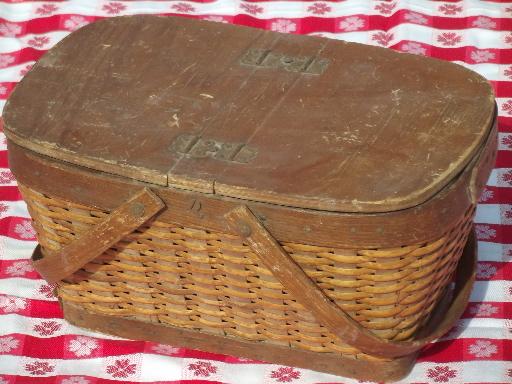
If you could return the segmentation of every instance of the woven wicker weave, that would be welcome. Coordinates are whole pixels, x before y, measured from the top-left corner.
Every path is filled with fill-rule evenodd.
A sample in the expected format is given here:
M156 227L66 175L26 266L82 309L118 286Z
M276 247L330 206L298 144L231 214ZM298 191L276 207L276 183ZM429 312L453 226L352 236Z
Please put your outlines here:
M378 359L345 344L316 321L312 315L290 295L265 267L259 264L258 257L237 236L184 227L179 224L151 221L127 237L96 259L59 284L59 295L67 302L78 303L91 312L133 318L144 321L194 329L210 333L291 346L317 352L329 352L371 360ZM283 247L328 296L354 319L383 339L408 341L425 322L451 278L469 234L474 211L472 206L461 219L441 238L425 244L397 244L397 248L377 249L336 249L296 243L283 243ZM54 251L69 243L109 213L41 194L25 186L19 185L35 223L39 241L44 251Z

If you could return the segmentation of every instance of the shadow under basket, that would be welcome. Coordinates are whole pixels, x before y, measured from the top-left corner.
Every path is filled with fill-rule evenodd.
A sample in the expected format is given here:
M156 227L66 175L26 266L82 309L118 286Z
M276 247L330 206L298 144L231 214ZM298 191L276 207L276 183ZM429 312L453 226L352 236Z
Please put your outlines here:
M67 320L79 326L128 338L134 338L253 358L371 380L394 380L404 376L411 368L418 348L444 333L460 315L467 302L474 275L476 252L472 226L474 206L442 237L431 242L384 249L342 249L295 243L275 244L288 256L283 260L297 266L321 295L329 299L329 303L353 319L358 333L376 335L380 348L405 347L409 353L404 357L385 358L366 353L344 342L343 338L318 322L315 312L314 297L297 299L290 288L283 287L275 273L244 239L238 236L185 227L153 219L126 236L102 254L58 283L58 292ZM111 217L108 212L45 195L20 183L20 188L34 222L40 244L34 253L36 267L41 271L41 260L51 260L51 255L66 249L82 235ZM458 264L457 283L454 289L447 289ZM450 299L453 305L447 310Z

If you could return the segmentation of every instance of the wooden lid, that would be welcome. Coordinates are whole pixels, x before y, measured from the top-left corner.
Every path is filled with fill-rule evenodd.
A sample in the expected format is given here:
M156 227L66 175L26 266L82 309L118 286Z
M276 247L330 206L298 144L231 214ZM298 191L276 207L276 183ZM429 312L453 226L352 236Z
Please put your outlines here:
M343 212L380 212L401 209L422 203L434 195L460 172L481 146L491 126L494 112L494 100L490 86L481 76L458 65L381 48L314 37L281 34L244 27L178 18L150 16L130 16L108 19L86 26L63 40L44 56L15 89L4 110L5 130L10 139L31 150L80 165L156 184L291 206Z

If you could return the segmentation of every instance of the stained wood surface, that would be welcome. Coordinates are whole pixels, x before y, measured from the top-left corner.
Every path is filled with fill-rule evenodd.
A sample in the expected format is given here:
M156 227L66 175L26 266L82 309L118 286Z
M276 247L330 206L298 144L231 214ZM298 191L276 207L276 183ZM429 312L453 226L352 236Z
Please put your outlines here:
M284 207L266 203L248 202L249 207L280 242L299 242L322 246L348 248L394 247L398 244L422 243L432 241L444 235L447 228L451 227L475 204L493 166L496 155L497 129L495 125L480 152L457 178L429 201L418 206L393 212L364 215L353 213L341 213ZM103 210L110 211L148 184L76 166L28 151L8 140L10 166L18 181L42 193ZM240 199L152 185L152 189L167 206L157 214L159 220L186 226L233 234L223 216L241 203Z
M490 86L482 77L458 65L380 48L313 37L281 34L244 27L169 17L129 16L108 19L86 26L63 40L43 57L15 89L5 107L4 114L6 134L19 145L65 161L155 184L291 206L343 212L385 212L414 206L427 200L449 183L471 159L485 139L493 120L494 102ZM257 52L268 52L259 58ZM256 65L250 65L254 55Z

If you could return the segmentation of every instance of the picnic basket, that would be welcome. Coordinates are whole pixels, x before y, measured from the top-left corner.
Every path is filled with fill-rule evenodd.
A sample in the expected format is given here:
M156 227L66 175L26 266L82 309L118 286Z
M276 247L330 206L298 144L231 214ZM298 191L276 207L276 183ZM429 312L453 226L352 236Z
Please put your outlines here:
M43 277L56 284L65 317L72 324L128 338L148 340L317 370L364 380L391 381L406 376L422 346L447 332L465 309L474 277L476 250L472 224L479 195L493 167L496 151L495 103L489 84L476 73L455 64L375 47L308 36L291 35L189 19L146 15L104 19L74 32L46 53L13 91L4 109L4 130L8 140L10 165L33 220L39 242L32 261Z

